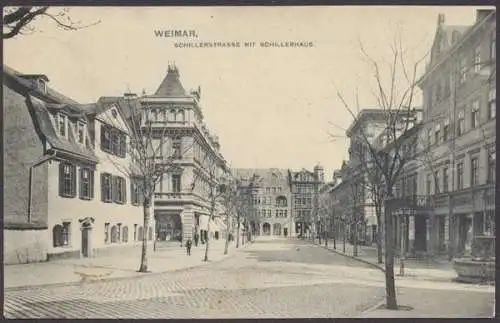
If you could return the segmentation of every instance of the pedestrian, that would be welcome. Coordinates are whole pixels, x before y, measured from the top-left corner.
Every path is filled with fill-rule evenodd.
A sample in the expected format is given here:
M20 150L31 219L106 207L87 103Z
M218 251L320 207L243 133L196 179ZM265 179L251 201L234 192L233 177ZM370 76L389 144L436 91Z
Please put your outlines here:
M189 239L186 241L186 245L187 255L190 255L191 253L191 247L192 243L191 239Z
M194 236L194 240L195 246L196 247L198 246L199 234L196 232Z

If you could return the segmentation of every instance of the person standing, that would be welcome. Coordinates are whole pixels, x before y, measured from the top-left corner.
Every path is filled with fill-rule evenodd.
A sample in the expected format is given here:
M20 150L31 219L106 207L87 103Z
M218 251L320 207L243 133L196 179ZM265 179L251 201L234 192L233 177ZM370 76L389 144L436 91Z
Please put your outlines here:
M186 245L187 255L189 255L190 257L191 251L191 247L192 243L191 239L189 239L186 241Z

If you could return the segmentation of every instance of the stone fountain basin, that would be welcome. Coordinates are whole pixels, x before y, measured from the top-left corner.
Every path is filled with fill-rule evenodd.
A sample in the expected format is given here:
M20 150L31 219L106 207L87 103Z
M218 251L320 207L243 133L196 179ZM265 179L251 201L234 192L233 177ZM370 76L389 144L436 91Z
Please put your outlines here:
M460 258L454 260L453 266L458 276L457 281L472 283L489 282L495 282L495 259L487 260L476 259L468 258Z

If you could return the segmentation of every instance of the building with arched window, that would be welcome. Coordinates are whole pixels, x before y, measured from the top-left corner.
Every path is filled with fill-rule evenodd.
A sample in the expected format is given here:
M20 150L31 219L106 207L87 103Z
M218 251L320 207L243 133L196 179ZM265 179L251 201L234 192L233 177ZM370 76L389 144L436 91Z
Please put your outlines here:
M258 234L266 236L293 236L295 233L293 220L291 216L290 190L287 180L287 171L283 169L277 169L273 168L267 169L247 169L239 168L232 171L236 178L246 182L252 181L253 190L252 195L252 210L253 214L250 225L254 230Z

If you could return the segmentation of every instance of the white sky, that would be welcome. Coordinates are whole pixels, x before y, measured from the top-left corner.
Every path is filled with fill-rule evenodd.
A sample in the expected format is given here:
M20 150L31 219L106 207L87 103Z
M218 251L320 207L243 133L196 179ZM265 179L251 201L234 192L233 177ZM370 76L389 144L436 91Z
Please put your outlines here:
M401 25L405 46L416 59L429 50L436 28L438 12L446 15L446 25L470 25L475 19L475 7L353 7L334 7L72 7L70 11L72 18L88 24L101 19L101 24L77 31L61 31L48 18L36 21L37 32L4 41L4 63L25 74L47 74L53 88L82 103L93 102L101 96L122 95L129 88L136 93L155 91L165 75L168 63L175 63L180 71L182 83L187 90L201 85L202 91L201 104L209 130L219 136L223 154L232 167L247 167L312 168L318 161L324 166L328 178L347 156L347 141L341 138L332 143L326 131L341 135L344 131L331 127L329 121L346 129L352 119L336 96L334 84L342 91L349 104L355 104L355 92L358 88L360 107L373 107L377 105L367 80L373 74L360 54L358 39L362 41L370 56L378 60L388 58L390 41L396 26ZM314 41L315 48L228 48L220 49L194 48L180 49L173 46L174 39L154 37L155 29L195 29L201 41Z

